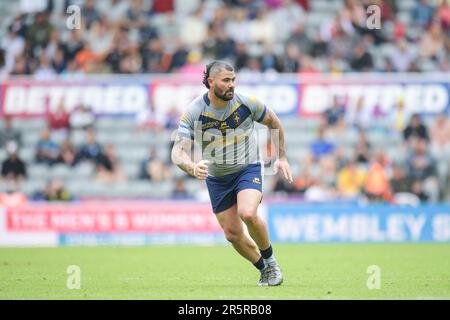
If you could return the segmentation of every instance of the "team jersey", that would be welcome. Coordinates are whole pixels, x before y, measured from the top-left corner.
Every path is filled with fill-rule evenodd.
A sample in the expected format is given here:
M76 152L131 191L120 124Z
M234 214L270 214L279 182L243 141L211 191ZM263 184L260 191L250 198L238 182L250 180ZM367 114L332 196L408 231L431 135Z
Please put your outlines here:
M187 108L183 114L180 121L177 135L188 138L201 146L202 154L202 159L211 161L208 170L210 176L218 177L238 172L250 164L254 164L260 162L260 158L256 131L254 122L261 122L265 116L266 110L266 106L255 98L236 93L224 108L217 108L213 107L208 97L207 92L205 94L196 98Z

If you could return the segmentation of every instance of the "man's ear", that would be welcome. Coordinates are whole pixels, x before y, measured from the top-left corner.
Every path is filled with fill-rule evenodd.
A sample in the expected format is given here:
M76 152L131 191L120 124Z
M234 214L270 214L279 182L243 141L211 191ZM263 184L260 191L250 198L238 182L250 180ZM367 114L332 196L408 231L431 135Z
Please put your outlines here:
M210 88L213 86L213 80L210 76L207 80Z

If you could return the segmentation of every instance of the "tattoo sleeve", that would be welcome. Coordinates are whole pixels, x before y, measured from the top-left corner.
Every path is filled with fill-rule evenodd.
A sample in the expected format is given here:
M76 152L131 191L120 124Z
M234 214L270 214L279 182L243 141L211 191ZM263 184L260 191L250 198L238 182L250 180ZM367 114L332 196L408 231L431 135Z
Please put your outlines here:
M171 158L173 163L178 166L178 167L192 176L194 176L194 168L195 164L192 160L191 156L192 140L183 137L177 136L171 153Z
M267 108L267 112L264 118L261 123L265 125L269 128L270 132L271 140L274 144L275 148L278 152L280 158L285 158L286 156L284 136L284 131L282 127L279 119L273 111Z

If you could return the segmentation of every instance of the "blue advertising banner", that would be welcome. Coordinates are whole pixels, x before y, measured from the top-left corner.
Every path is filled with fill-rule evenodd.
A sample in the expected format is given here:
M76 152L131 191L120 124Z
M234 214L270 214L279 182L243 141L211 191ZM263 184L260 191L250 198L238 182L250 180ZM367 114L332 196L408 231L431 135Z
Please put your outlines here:
M437 205L433 206L407 207L375 206L362 207L353 205L323 205L273 204L268 207L268 226L272 241L293 243L300 242L425 242L450 242L450 206Z

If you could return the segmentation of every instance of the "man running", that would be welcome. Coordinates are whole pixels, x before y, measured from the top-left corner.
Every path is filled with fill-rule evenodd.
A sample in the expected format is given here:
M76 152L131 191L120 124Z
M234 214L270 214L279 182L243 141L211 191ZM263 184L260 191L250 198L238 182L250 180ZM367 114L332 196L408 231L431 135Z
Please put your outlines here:
M208 92L196 98L182 115L172 153L172 160L176 165L189 174L206 182L214 213L225 234L226 239L231 243L237 252L252 263L261 273L258 286L277 286L283 282L283 277L274 255L265 223L256 212L262 199L263 167L260 160L254 121L267 125L271 132L277 132L279 139L272 139L279 156L274 165L274 172L280 171L291 184L293 180L290 166L286 157L284 141L284 133L279 120L275 113L255 98L245 96L234 92L236 76L233 67L224 61L214 61L207 65L204 75L203 84L208 88ZM201 146L202 160L194 162L191 156L194 141ZM242 221L246 224L250 238L244 232Z

